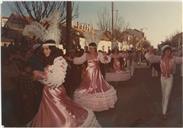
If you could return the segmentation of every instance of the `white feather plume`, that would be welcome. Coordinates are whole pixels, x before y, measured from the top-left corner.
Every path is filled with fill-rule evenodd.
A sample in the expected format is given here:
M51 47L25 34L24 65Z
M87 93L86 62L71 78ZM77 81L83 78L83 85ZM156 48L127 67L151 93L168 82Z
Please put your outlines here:
M44 41L49 40L50 40L50 39L55 41L57 45L58 44L60 43L61 36L61 32L59 27L60 19L60 12L58 11L54 11L49 17L42 20L40 21L43 22L48 22L49 24L49 26L46 32L44 37L43 38Z
M60 18L60 12L57 10L54 11L54 12L50 14L47 18L44 18L40 21L43 22L49 22L51 24L55 24L59 23L61 19Z
M39 23L35 21L30 24L31 25L26 25L23 31L23 35L33 38L34 37L36 37L37 40L38 38L43 41L49 40L53 40L58 44L60 43L61 33L59 26L60 20L60 12L57 10L55 11L47 18L42 19L40 24ZM50 24L49 25L47 29L41 24L42 23L46 23Z
M34 38L43 40L44 35L46 31L46 29L39 23L35 21L33 22L29 25L26 25L24 29L22 34L25 36L27 36L31 38L36 37Z

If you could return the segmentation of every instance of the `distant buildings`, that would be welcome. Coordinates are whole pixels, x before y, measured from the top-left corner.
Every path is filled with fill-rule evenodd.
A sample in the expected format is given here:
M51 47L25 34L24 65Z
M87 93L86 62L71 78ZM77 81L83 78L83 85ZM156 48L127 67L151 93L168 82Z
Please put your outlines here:
M22 35L22 31L25 25L28 24L28 21L27 21L23 18L20 16L16 14L12 13L9 17L1 17L1 45L6 45L4 44L8 45L12 43L13 44L17 44L18 42L18 44L26 40L23 39L25 39ZM28 17L27 19L29 19Z
M27 38L22 35L22 32L25 26L26 25L30 23L32 21L30 17L26 17L24 18L19 15L13 13L9 16L11 17L2 17L1 20L2 33L1 36L1 45L7 44L7 45L11 43L15 44L25 42L27 42ZM134 48L138 49L145 48L144 46L148 46L149 44L149 42L147 41L143 32L136 29L126 29L125 31L116 33L114 34L118 34L117 38L115 40L117 43L120 50L127 50L133 47ZM73 21L72 31L72 35L73 41L75 45L79 45L79 43L83 49L85 45L86 45L84 33L86 32L90 32L95 33L100 30L98 30L94 29L92 25L84 23L74 22ZM111 43L112 37L112 36L111 32L107 31L105 31L101 36L101 40L98 46L99 48L99 50L103 50L108 51L108 49L111 49L112 41ZM64 45L68 44L65 38L66 31L65 30L65 24L61 24L60 27L60 28L62 31L61 39L62 39L61 43Z
M8 17L1 17L1 27L4 27L6 24L8 20Z

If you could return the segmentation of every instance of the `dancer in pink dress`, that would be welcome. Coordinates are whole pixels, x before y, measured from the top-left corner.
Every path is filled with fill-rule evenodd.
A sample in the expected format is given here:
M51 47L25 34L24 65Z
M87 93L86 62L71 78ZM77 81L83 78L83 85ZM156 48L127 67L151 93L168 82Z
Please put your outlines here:
M66 73L67 67L67 63L63 57L62 58L60 50L54 46L54 42L53 40L49 40L42 46L43 52L44 54L42 59L45 66L43 67L45 67L44 71L40 71L36 70L33 71L34 78L39 81L45 85L43 90L42 99L39 109L36 115L32 121L30 126L37 127L95 127L99 126L94 114L91 110L87 109L86 109L75 103L67 96L65 89L63 85Z
M65 80L67 65L68 65L66 61L62 56L62 51L56 47L59 45L61 35L59 26L60 20L60 11L56 11L47 18L42 20L42 24L47 23L47 27L37 22L33 22L25 27L23 32L24 36L35 37L45 43L42 46L42 50L40 56L40 60L42 60L43 67L44 67L42 71L33 69L33 73L34 79L40 81L44 86L42 96L42 98L39 109L33 120L28 124L34 127L95 127L99 126L94 114L91 110L82 107L71 100L67 95L65 89L63 85Z
M122 72L120 71L125 70L124 67L124 62L123 58L127 58L127 54L125 54L119 53L119 52L118 48L114 48L111 55L112 61L113 70L116 72Z
M104 79L101 73L100 68L100 62L105 63L109 63L111 59L110 58L110 57L99 52L98 54L97 49L97 47L95 43L90 43L89 46L89 53L84 53L81 57L77 58L79 57L73 59L74 64L81 64L87 61L86 73L79 87L75 92L74 95L74 100L81 105L91 109L94 111L99 111L108 110L109 108L113 108L117 100L117 97L115 89L109 84Z

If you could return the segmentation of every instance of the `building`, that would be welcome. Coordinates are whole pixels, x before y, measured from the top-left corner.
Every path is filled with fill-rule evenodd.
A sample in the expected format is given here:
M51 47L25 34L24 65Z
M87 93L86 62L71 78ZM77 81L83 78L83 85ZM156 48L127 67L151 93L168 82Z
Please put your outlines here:
M26 19L22 18L21 16L14 13L13 13L8 17L2 17L1 20L1 45L3 46L5 44L9 45L10 44L19 44L23 42L27 42L25 41L25 37L23 37L22 32L23 28L29 23L27 22L31 20L30 19L29 17L26 17Z

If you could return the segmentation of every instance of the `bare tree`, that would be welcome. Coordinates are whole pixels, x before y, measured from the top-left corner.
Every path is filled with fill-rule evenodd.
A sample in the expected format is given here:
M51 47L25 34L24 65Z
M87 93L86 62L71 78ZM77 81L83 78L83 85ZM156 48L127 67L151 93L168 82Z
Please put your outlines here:
M111 17L108 10L106 9L108 8L104 8L101 12L98 13L98 23L97 24L100 30L105 31L111 31Z
M110 31L111 33L112 29L112 25L111 21L112 22L110 13L108 9L107 8L103 8L103 10L98 13L98 21L97 25L100 30L105 31ZM116 10L116 14L114 19L114 23L113 34L114 38L119 39L122 31L127 29L128 27L129 29L129 23L126 23L124 19L120 16L118 14L118 10Z
M175 48L177 52L178 51L182 52L182 51L183 37L182 39L183 35L183 32L176 31L174 32L168 36L166 37L165 41L161 41L163 42L159 45L162 47L162 46L167 44Z
M49 14L56 10L60 10L61 14L61 23L65 23L66 15L66 1L54 2L45 2L37 1L27 2L23 1L25 2L14 2L14 5L12 9L22 16L25 20L27 20L26 16L29 16L32 20L37 21L39 22L40 20L49 16ZM74 18L76 18L78 14L78 5L74 6L74 2L73 5L72 12L74 12L72 16Z

